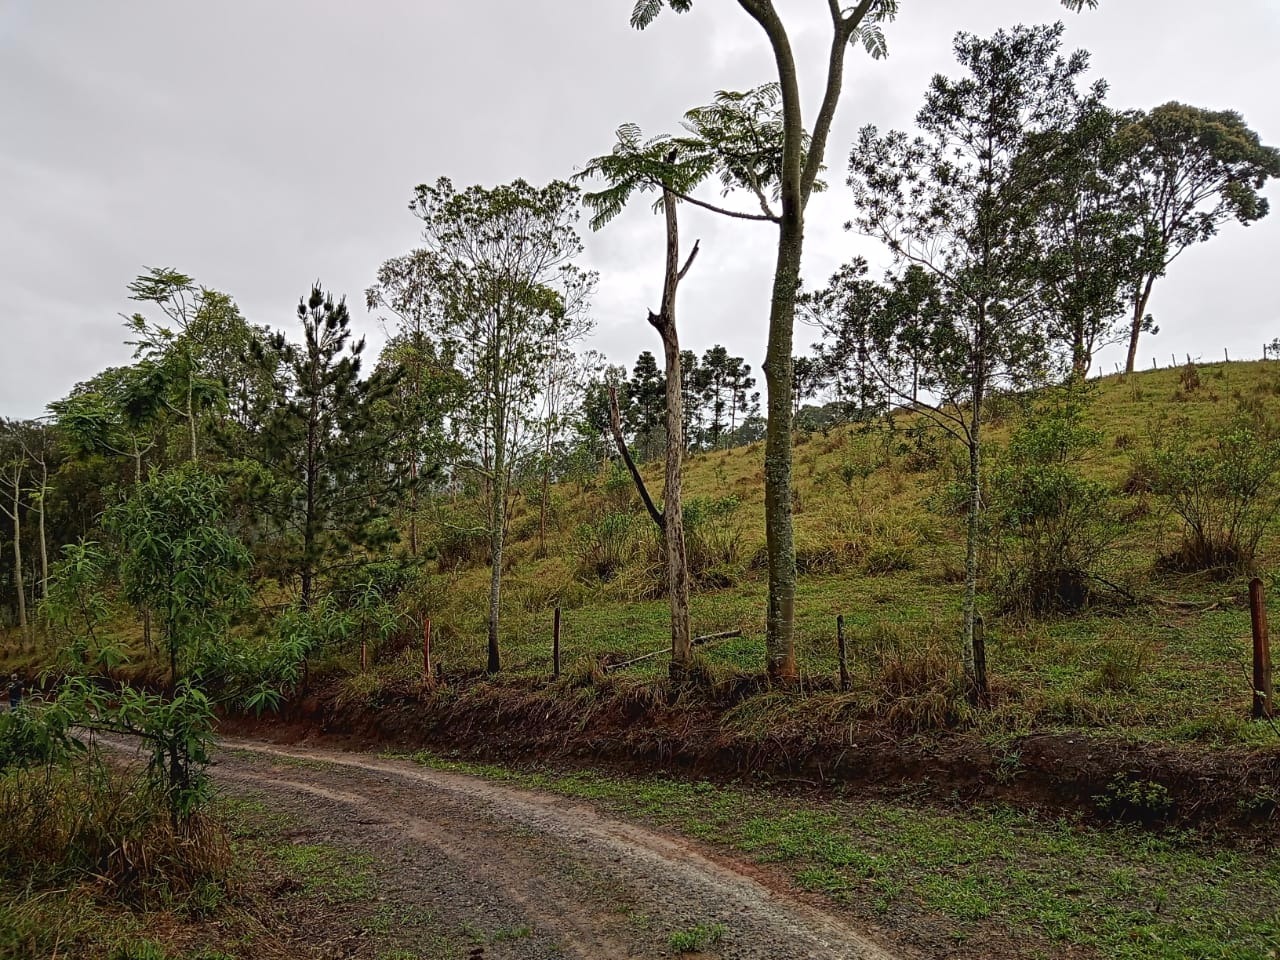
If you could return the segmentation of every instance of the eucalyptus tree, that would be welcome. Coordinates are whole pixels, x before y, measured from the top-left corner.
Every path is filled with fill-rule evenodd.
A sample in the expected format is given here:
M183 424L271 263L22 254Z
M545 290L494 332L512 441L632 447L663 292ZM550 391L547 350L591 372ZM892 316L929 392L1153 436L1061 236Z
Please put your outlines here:
M583 412L590 386L606 367L604 356L595 350L578 354L567 344L553 344L543 359L541 374L541 409L537 419L537 427L541 440L538 457L539 487L539 554L545 557L548 513L553 466L558 449Z
M7 518L10 524L14 584L19 628L25 637L29 630L26 596L26 583L22 548L23 534L23 515L29 509L25 499L27 475L30 467L22 439L28 425L19 421L0 421L0 516Z
M1021 174L1037 190L1038 228L1040 235L1039 279L1050 337L1070 352L1073 376L1080 380L1088 373L1095 351L1128 335L1120 322L1125 312L1125 296L1144 269L1138 206L1124 174L1125 152L1117 133L1130 119L1104 106L1105 85L1099 83L1087 92L1074 94L1071 108L1074 115L1066 123L1031 137L1017 164Z
M1077 85L1088 64L1087 53L1061 54L1062 23L1051 26L1013 28L986 39L960 33L954 50L965 75L957 79L935 76L916 120L922 134L913 138L898 131L881 136L873 126L864 129L850 159L850 182L858 204L857 228L885 242L900 265L916 264L936 277L941 309L911 329L912 349L899 350L902 331L890 325L881 331L876 352L878 379L892 396L909 397L909 363L920 358L919 387L931 400L916 405L967 446L969 465L963 641L965 668L976 697L985 697L984 680L975 661L974 640L982 502L983 407L992 391L1001 386L1022 386L1045 374L1050 364L1039 306L1040 210L1036 185L1019 175L1018 161L1030 139L1068 124Z
M791 31L773 0L738 0L738 6L762 30L775 62L777 81L748 94L722 94L713 107L687 117L693 147L701 151L703 178L716 174L724 189L743 189L759 204L759 213L732 210L696 199L687 190L682 198L741 219L773 223L778 229L777 256L772 289L766 357L762 368L766 382L768 421L765 443L765 512L769 581L766 658L770 675L786 682L798 677L794 643L796 567L792 499L792 447L794 319L801 272L806 208L813 193L822 186L819 180L832 123L843 91L846 50L859 43L876 59L888 53L883 27L897 15L899 0L863 0L846 7L841 0L827 0L829 44L820 105L807 125ZM666 8L682 14L692 9L694 0L636 0L631 17L632 26L643 30ZM1072 9L1095 5L1096 0L1061 0Z
M443 303L433 287L430 254L420 250L387 261L378 269L377 282L366 290L367 309L378 312L388 337L378 365L388 372L398 369L402 374L395 389L383 402L402 428L396 440L394 456L408 467L412 484L409 493L408 518L409 549L412 557L419 553L418 516L421 483L417 481L455 457L459 444L449 430L450 416L466 389L448 350L433 337L433 322Z
M573 264L583 248L575 226L579 217L577 189L559 180L538 188L522 180L488 189L476 185L459 193L447 178L417 187L409 208L423 223L422 252L430 288L440 307L426 313L428 326L442 348L448 351L467 389L454 418L473 441L472 455L464 466L478 473L485 485L491 570L488 618L488 671L497 672L501 665L499 642L502 572L513 478L532 448L544 366L551 351L581 339L591 327L587 309L595 278Z
M1132 285L1132 310L1126 371L1134 371L1140 333L1149 326L1147 310L1154 283L1184 250L1215 235L1221 225L1233 219L1246 226L1268 214L1269 202L1259 193L1268 179L1280 176L1280 149L1264 145L1238 112L1206 110L1172 101L1136 116L1117 133L1126 159L1124 176L1138 208L1142 268Z

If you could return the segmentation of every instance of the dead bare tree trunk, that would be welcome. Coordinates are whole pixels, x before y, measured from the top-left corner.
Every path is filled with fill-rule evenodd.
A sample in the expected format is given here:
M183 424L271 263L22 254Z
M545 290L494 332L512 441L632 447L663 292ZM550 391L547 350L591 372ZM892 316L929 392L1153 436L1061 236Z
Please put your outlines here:
M665 428L666 433L664 505L661 511L657 509L628 450L622 433L616 391L610 390L611 428L616 444L650 516L660 528L665 549L667 582L671 616L671 652L670 675L673 680L687 679L693 665L691 618L689 610L690 580L688 570L681 492L684 445L681 354L676 323L676 293L698 252L697 241L682 268L680 260L676 196L664 188L663 202L666 230L666 255L663 294L659 313L649 312L648 320L661 336L664 349L666 384Z
M14 559L14 580L17 597L18 614L20 631L25 640L29 631L27 614L21 545L21 507L22 465L20 461L10 465L12 476L6 479L11 487L11 509L0 505L0 511L9 517L13 525L13 534L12 547Z

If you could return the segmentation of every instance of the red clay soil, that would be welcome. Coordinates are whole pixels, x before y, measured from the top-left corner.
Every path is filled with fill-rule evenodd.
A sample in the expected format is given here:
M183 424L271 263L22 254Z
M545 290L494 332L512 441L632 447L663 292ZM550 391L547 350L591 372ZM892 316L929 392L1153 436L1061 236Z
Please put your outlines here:
M584 713L551 689L464 680L431 694L410 690L381 694L376 703L345 704L333 689L320 690L272 717L225 716L220 728L230 735L257 736L281 742L320 741L357 748L376 746L421 749L501 763L607 767L630 773L658 772L714 779L754 777L783 786L802 786L951 802L996 801L1054 812L1079 812L1093 817L1231 833L1243 839L1260 839L1274 824L1280 793L1280 751L1158 744L1080 733L1044 733L1021 736L997 748L969 733L950 731L904 736L871 724L797 723L759 738L733 731L724 720L730 704L720 697L671 699L626 688L603 688Z

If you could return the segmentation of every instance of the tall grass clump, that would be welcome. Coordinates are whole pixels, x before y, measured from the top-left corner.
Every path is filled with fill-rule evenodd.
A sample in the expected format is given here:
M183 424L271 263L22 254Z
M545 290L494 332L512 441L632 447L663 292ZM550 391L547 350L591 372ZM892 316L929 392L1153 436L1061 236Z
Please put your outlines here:
M636 533L637 518L631 514L623 512L610 512L602 515L595 520L579 525L575 532L574 541L579 577L607 582L613 580L631 559Z

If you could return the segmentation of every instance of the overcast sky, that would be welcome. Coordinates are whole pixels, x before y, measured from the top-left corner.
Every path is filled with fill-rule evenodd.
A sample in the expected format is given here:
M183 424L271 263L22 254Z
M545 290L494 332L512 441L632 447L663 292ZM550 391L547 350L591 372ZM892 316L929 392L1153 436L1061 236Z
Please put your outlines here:
M234 297L250 321L290 328L297 299L315 279L349 299L357 325L376 347L382 338L361 296L382 261L412 248L418 232L406 205L414 185L448 175L460 186L568 177L589 157L610 149L617 124L635 120L648 134L673 130L681 114L719 89L743 89L774 78L759 28L730 0L698 0L692 15L665 15L645 33L629 28L630 0L124 0L0 0L0 416L31 416L103 367L128 360L119 313L131 309L124 286L147 265L173 266ZM851 52L846 87L827 157L833 189L812 202L804 275L817 283L856 251L884 257L840 228L853 212L843 181L848 149L859 126L909 127L931 74L954 71L950 40L958 29L987 34L999 26L1066 19L1068 45L1092 51L1094 75L1110 80L1112 105L1145 108L1170 100L1239 110L1268 143L1280 143L1280 1L1232 0L1213 9L1192 0L1102 0L1100 9L1076 15L1051 0L904 0L885 62ZM1141 363L1172 354L1259 356L1262 342L1280 335L1280 211L1252 227L1227 226L1218 238L1184 255L1157 286L1151 307L1163 331L1143 346ZM758 369L763 353L775 231L770 225L726 221L690 210L685 213L684 235L702 238L703 253L681 292L682 340L692 350L722 342ZM586 264L601 273L592 346L623 363L659 343L643 319L661 289L661 223L641 204L603 231L586 235ZM812 111L829 25L823 0L778 0L806 65L804 93Z

